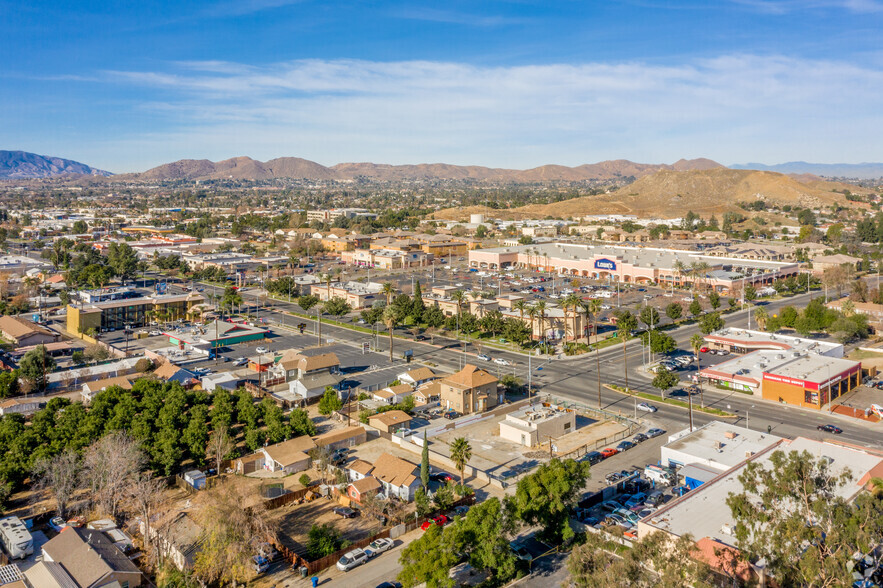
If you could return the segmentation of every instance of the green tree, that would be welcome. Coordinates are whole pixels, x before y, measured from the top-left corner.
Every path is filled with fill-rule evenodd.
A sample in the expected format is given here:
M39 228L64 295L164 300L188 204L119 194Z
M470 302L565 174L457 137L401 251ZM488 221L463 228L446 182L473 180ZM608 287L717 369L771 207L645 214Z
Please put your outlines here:
M569 459L565 461L554 459L540 466L534 473L523 478L517 485L515 495L507 498L509 507L516 518L529 525L540 525L540 536L557 544L572 537L574 533L569 524L570 510L578 499L589 476L589 464Z
M424 489L428 489L429 485L430 477L429 452L426 430L424 430L422 451L421 456L421 464L420 471L421 481Z
M422 296L422 288L419 280L416 279L412 295L411 317L415 323L419 323L423 321L423 316L426 309Z
M332 386L327 386L319 403L319 412L323 415L329 415L336 411L340 410L342 406L342 401L340 400L338 392Z
M308 556L314 560L336 552L344 548L346 543L338 531L331 525L324 523L320 525L313 524L308 533L308 538L306 548Z
M25 354L19 363L19 374L28 387L28 392L42 392L46 386L46 375L52 372L55 367L55 361L46 350L45 346L40 345Z
M20 391L19 382L20 373L19 370L5 370L0 372L0 399L17 395Z
M458 558L454 551L452 542L446 541L445 535L450 533L449 529L443 529L436 525L432 525L420 538L412 542L402 550L399 560L401 568L396 579L406 588L410 588L424 583L429 588L449 588L454 586L454 580L449 577L449 570L457 563Z
M423 319L427 326L431 328L440 328L444 323L444 315L440 308L433 305L426 309L423 314Z
M673 321L677 321L681 317L683 313L683 309L682 305L676 302L672 302L666 306L665 312L668 317Z
M697 316L702 313L702 308L698 298L694 298L690 304L688 309L692 316Z
M730 494L726 501L736 522L734 531L737 547L750 562L764 558L768 571L779 585L817 587L846 585L843 579L852 578L850 563L854 553L866 553L876 545L883 534L883 499L869 492L860 492L851 503L845 499L839 489L852 483L850 469L823 456L816 458L808 452L784 451L778 450L769 457L768 463L758 460L750 461L739 476L743 491Z
M136 274L138 266L138 257L133 248L126 243L114 243L110 244L108 249L107 262L112 271L124 282Z
M208 420L208 409L202 405L198 405L191 408L189 422L183 434L184 442L188 449L190 456L198 466L204 465L209 434L207 422Z
M702 333L706 335L724 328L725 324L724 320L718 312L712 312L701 317L699 321L699 328Z
M323 312L333 316L340 317L345 315L352 311L352 306L342 298L338 297L334 297L322 304L323 308Z
M388 330L389 342L389 361L393 362L393 331L398 321L397 315L394 309L388 306L384 309L383 316L383 321Z
M753 285L749 284L750 285L746 285L743 291L743 296L745 300L749 301L753 301L757 299L757 290Z
M87 232L88 228L87 223L83 220L78 220L73 223L72 228L72 232L75 234L83 234Z
M225 289L220 302L221 307L227 309L232 309L236 307L241 307L243 300L237 289L232 286L227 286Z
M465 482L464 475L465 467L472 456L472 452L471 445L465 437L460 437L453 440L450 446L450 457L459 471L460 477L460 482L461 486L465 486Z
M789 305L783 308L779 313L778 317L782 325L789 328L794 328L796 322L799 317L799 313L794 307Z
M306 410L298 408L294 408L289 415L289 424L293 433L297 435L303 435L314 436L317 434L317 430L316 426L310 418Z
M454 494L454 489L452 483L446 483L439 487L433 496L433 502L437 510L443 512L449 510L453 505L455 499Z
M648 328L652 329L659 326L660 318L660 314L656 308L648 305L641 308L639 315L640 321L645 324Z
M497 497L492 497L470 509L466 515L451 528L450 539L453 544L455 553L466 554L469 563L473 568L488 573L492 583L504 582L515 575L517 561L509 545L509 537L515 532L515 522L511 514Z
M709 302L713 310L717 310L721 304L720 295L716 291L712 290L709 294Z
M679 382L679 378L674 373L664 369L659 369L652 382L652 385L656 388L660 390L660 397L663 398L666 391L676 386Z
M656 330L652 330L642 334L642 340L645 344L649 343L652 353L669 353L677 349L677 342L669 335L667 333Z
M319 303L318 297L311 295L304 295L299 297L298 297L296 301L299 307L303 309L306 312L310 312L308 311Z

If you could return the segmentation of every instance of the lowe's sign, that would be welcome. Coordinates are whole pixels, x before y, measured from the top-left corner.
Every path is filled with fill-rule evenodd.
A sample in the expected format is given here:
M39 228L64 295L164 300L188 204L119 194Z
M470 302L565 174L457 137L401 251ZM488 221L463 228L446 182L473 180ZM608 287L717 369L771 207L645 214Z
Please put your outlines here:
M607 259L599 259L595 261L594 266L597 269L607 270L612 271L616 271L616 264L614 261Z

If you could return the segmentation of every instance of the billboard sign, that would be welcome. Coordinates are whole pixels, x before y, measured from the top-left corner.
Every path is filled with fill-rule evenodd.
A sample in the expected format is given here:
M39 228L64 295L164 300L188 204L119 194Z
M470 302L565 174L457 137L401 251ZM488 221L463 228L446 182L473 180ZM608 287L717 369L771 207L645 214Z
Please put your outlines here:
M616 271L616 264L614 261L604 258L594 261L594 268L599 269L611 271Z

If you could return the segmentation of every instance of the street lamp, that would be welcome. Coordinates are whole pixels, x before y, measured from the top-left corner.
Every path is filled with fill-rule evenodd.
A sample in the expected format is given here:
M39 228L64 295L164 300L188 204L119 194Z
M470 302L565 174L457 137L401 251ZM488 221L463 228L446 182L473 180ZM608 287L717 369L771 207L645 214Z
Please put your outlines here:
M750 409L755 407L756 406L752 404L751 406L746 409L746 429L750 429L749 425L749 421Z

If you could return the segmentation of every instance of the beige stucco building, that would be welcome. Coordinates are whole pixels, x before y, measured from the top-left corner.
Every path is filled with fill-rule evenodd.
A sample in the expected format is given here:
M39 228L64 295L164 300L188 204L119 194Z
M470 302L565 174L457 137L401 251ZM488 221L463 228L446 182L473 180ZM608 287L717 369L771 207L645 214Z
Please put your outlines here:
M505 419L499 423L501 438L527 447L534 447L572 432L576 429L576 414L571 410L550 406L541 406L530 406L518 411L508 414Z
M470 414L485 411L495 407L502 402L502 392L498 392L498 379L485 371L468 363L462 370L445 378L440 381L440 395L441 405L447 409L453 410L463 414Z

